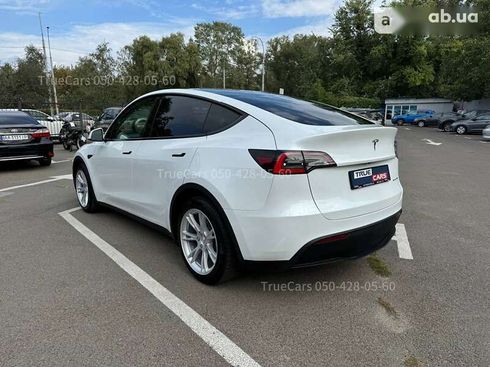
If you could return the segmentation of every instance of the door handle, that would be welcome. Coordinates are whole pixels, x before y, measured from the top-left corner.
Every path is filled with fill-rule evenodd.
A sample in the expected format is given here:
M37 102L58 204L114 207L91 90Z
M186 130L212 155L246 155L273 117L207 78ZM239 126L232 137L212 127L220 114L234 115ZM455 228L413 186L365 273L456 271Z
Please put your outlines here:
M172 154L172 157L184 157L186 153L184 152L185 153L180 153Z
M127 155L131 154L133 152L131 151L125 151L123 152L122 153L122 154Z

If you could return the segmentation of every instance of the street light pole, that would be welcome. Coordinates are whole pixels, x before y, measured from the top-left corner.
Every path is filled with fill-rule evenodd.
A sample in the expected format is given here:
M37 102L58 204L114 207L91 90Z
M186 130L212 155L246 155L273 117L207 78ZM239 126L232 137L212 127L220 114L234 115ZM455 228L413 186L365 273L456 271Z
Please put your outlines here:
M262 60L262 68L261 66L262 72L262 80L261 91L264 92L265 90L265 60L266 56L265 49L265 45L263 41L260 37L254 37L253 39L259 40L262 46L263 55Z
M41 17L41 13L39 11L39 20L42 39L42 44L44 56L45 71L48 87L49 103L51 116L54 114L52 96L52 92L50 84L51 80L49 73L49 70L47 57L45 43L43 30Z
M51 77L53 89L54 97L55 111L57 116L59 113L59 109L57 96L56 83L54 73L53 63L51 50L50 39L50 33L49 31L50 29L48 25L47 30L48 47L50 60L51 73Z

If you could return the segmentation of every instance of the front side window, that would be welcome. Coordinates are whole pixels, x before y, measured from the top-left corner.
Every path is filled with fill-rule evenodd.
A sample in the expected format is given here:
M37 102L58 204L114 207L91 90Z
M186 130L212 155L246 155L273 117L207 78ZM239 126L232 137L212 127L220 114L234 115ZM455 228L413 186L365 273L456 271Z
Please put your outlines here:
M162 96L159 106L156 112L154 124L151 135L153 137L183 137L203 135L203 126L211 106L211 102L195 98L183 96Z
M110 140L123 140L136 139L148 136L148 129L151 125L151 116L157 97L151 96L138 101L129 106L114 122L111 126L107 134L107 138Z

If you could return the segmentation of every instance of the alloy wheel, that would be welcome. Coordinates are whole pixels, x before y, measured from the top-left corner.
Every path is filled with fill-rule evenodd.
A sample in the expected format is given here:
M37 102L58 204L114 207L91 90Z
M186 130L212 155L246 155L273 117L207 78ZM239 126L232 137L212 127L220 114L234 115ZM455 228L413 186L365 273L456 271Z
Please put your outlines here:
M83 170L79 170L76 175L75 182L76 192L78 200L80 204L83 208L87 207L89 200L89 194L88 181L85 174Z
M180 240L183 253L186 260L193 271L200 275L206 275L212 272L216 265L219 250L215 231L211 222L207 216L200 210L196 209L189 209L182 217L180 227Z

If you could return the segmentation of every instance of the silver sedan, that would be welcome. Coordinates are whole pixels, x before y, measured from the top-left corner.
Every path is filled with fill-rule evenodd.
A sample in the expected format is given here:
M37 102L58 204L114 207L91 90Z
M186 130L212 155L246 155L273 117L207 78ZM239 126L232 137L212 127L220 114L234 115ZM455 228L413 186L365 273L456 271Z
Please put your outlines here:
M451 126L451 131L455 132L460 135L468 133L481 133L486 127L490 125L490 114L483 114L471 119L455 121Z

